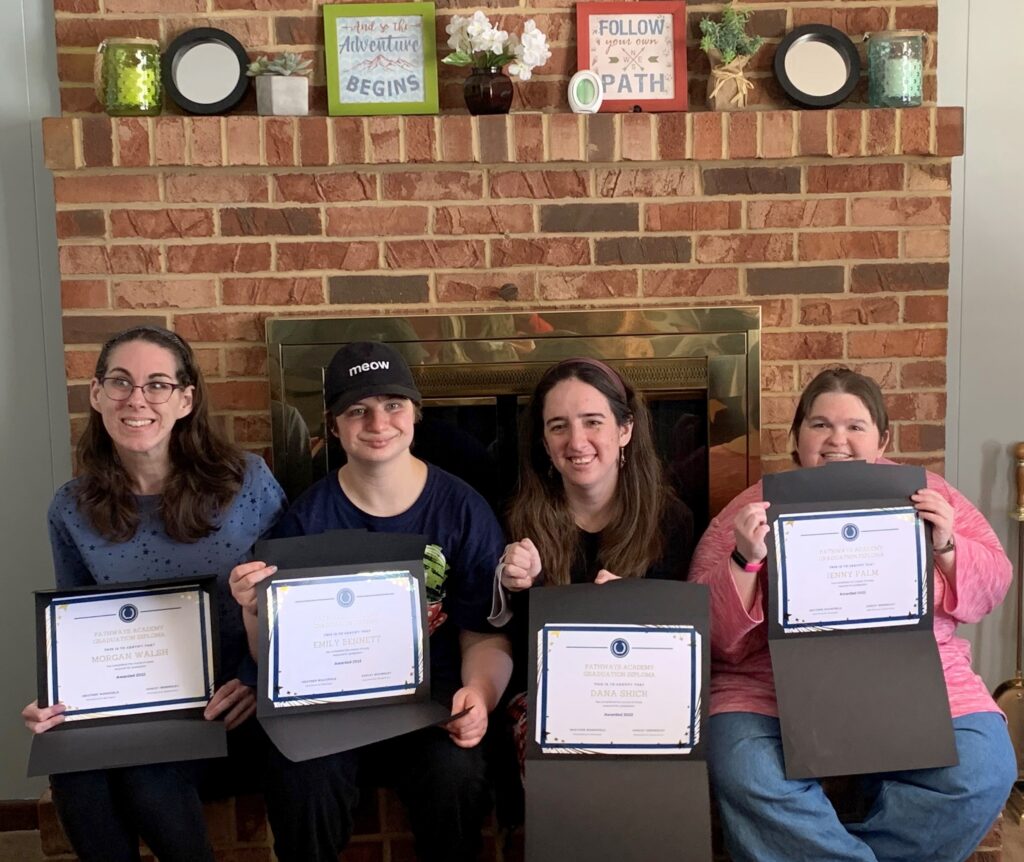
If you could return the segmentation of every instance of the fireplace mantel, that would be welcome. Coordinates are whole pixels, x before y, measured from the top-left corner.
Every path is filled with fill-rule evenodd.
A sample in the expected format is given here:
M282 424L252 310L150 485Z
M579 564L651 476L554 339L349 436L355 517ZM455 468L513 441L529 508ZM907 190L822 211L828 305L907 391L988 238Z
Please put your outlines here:
M963 153L963 110L957 107L923 107L903 110L859 109L613 114L579 114L526 112L476 118L467 115L358 117L263 117L239 115L208 117L111 118L104 116L48 118L43 121L46 165L53 171L126 168L318 167L352 165L518 164L752 160L776 161L807 157L819 158L952 157Z
M590 308L756 306L761 309L761 450L763 470L789 466L787 428L799 389L822 366L842 361L877 378L888 394L897 458L941 470L944 444L951 159L963 150L963 110L928 106L908 110L846 109L583 115L532 111L485 118L450 113L432 117L268 118L254 116L117 118L95 115L44 119L45 160L53 173L72 435L79 434L89 410L87 392L99 345L112 332L141 322L169 326L195 344L210 386L214 410L233 440L249 449L271 451L266 325L268 318L446 315L498 310L546 313Z

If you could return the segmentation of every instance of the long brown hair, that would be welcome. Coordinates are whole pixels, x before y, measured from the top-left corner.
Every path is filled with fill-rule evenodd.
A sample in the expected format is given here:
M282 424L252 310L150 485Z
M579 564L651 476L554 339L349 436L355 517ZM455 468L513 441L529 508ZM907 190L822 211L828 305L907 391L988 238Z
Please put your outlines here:
M607 400L619 428L633 422L632 439L624 451L625 463L619 469L613 501L614 511L607 527L601 532L600 551L602 566L620 577L641 577L662 556L665 540L660 527L666 499L660 463L654 445L650 415L639 393L610 367L589 359L566 360L549 369L536 386L526 413L526 442L520 461L519 485L508 516L513 539L530 538L538 548L546 581L552 584L569 584L573 563L582 552L577 527L566 496L562 477L553 469L544 445L543 411L546 398L552 387L567 379L577 379L597 389Z
M885 442L889 431L889 419L882 392L876 381L845 366L836 366L823 370L810 381L803 391L798 403L790 430L790 435L794 445L791 455L796 465L800 464L797 448L802 424L817 398L821 395L831 393L843 393L855 396L863 403L878 430L880 441Z
M174 423L169 444L171 468L161 493L160 514L166 532L172 540L190 543L209 535L217 529L215 520L241 489L245 471L243 452L220 436L210 424L207 391L192 349L183 339L166 329L144 326L126 330L114 336L104 344L97 362L95 378L100 381L107 373L110 355L117 346L134 341L145 341L166 349L175 357L177 383L194 388L191 412ZM97 532L109 541L122 542L133 538L139 523L138 507L131 480L120 459L98 411L92 409L86 428L78 442L76 451L79 474L77 493L78 506Z

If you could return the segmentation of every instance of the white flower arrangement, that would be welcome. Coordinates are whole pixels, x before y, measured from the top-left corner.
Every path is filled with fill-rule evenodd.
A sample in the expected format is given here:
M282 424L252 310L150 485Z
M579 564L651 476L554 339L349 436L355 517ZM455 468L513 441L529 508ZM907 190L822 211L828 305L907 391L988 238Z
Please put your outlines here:
M551 56L546 37L537 27L534 20L530 19L524 23L521 37L496 28L482 11L477 11L470 17L455 15L445 29L449 36L447 45L454 52L443 58L442 62L457 66L472 66L476 68L500 68L508 65L507 73L521 81L530 80L534 68L543 65Z

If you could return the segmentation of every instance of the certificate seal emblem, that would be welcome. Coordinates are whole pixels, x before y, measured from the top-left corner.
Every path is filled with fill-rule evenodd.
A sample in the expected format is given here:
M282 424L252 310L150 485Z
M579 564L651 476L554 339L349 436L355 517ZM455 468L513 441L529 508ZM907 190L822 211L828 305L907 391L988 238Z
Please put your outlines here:
M850 542L854 541L858 538L860 531L856 525L852 523L845 523L841 529L841 535L843 539Z
M340 606L344 608L348 608L352 606L356 599L355 593L349 588L342 588L337 595L337 601Z
M630 648L628 641L622 638L616 638L611 643L609 648L612 655L618 658L623 658L628 655Z
M138 618L139 612L136 606L127 602L118 609L118 616L121 621L125 623L132 623Z

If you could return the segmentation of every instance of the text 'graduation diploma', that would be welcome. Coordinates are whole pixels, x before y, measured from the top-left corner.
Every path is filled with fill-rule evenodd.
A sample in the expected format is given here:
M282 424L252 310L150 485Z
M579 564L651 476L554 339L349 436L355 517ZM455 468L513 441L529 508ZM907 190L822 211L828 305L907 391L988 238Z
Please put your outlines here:
M50 703L65 703L65 720L72 721L204 707L212 693L213 669L209 594L201 588L185 586L67 596L54 599L46 611L47 691Z
M303 706L412 695L423 680L423 630L418 580L408 571L399 571L275 580L268 589L268 623L270 630L268 697L276 707Z
M700 636L692 626L649 626L547 624L538 631L538 692L536 740L544 753L688 754L699 740L699 714L701 675Z
M779 623L786 632L866 628L916 624L927 611L926 564L923 523L912 506L890 508L781 514L774 523L779 603Z

